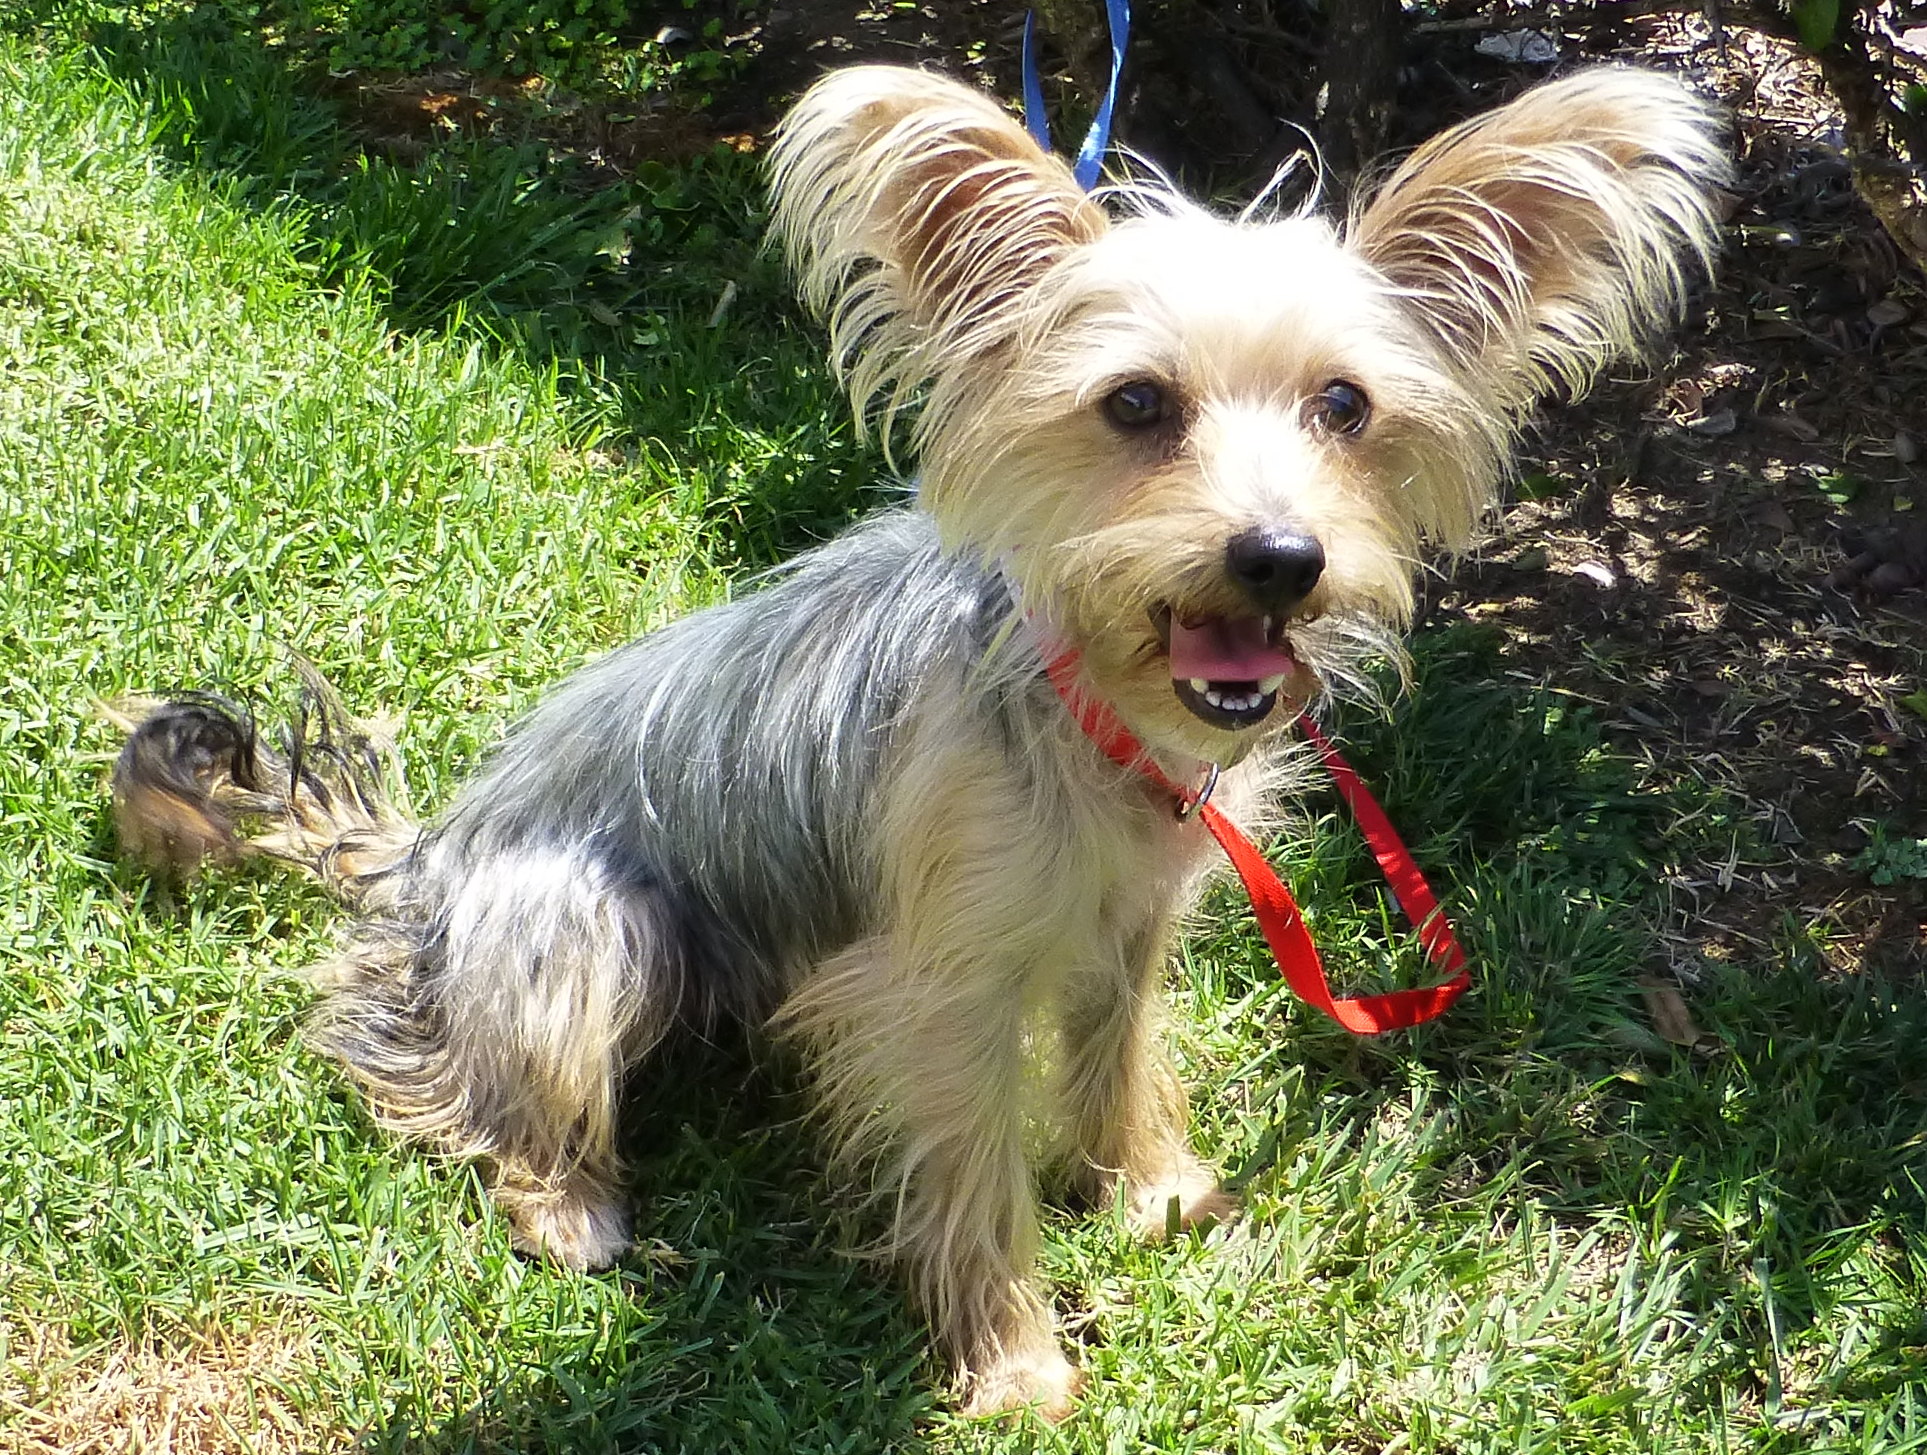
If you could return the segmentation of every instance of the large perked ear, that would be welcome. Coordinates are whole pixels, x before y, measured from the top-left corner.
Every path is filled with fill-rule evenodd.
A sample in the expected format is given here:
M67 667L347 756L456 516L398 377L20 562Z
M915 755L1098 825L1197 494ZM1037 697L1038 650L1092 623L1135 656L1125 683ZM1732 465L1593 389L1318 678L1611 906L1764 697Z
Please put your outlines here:
M1669 77L1626 69L1598 69L1536 88L1516 101L1432 138L1398 168L1356 217L1351 242L1406 298L1462 370L1495 390L1500 406L1520 411L1554 381L1579 390L1612 358L1633 351L1681 306L1688 259L1709 264L1718 238L1713 192L1730 174L1716 111Z
M1060 160L1047 153L991 99L958 82L908 68L867 65L830 74L807 93L784 120L772 152L773 232L796 269L804 302L830 323L834 358L859 409L887 385L886 414L938 370L968 365L1009 340L1030 288L1068 252L1101 236L1108 223Z

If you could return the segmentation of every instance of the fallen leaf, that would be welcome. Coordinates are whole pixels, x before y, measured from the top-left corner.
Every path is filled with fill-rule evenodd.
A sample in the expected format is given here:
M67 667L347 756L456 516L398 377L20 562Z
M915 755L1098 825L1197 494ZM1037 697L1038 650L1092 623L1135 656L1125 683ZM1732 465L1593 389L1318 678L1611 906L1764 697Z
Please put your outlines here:
M1640 976L1637 984L1654 1028L1661 1037L1675 1044L1689 1047L1698 1044L1701 1035L1679 990L1674 984L1654 976Z
M1686 423L1684 427L1693 433L1713 437L1731 435L1737 428L1737 416L1732 408L1723 408Z
M1775 432L1803 442L1814 442L1820 438L1820 430L1804 419L1792 413L1759 416L1759 421L1763 426Z
M1696 415L1702 412L1707 392L1707 386L1699 380L1686 378L1675 381L1666 392L1668 397L1680 415Z
M1923 719L1927 719L1927 689L1917 691L1899 699L1900 705Z
M1877 301L1867 309L1867 320L1876 327L1891 327L1907 320L1910 311L1905 305L1892 298L1887 298Z
M1617 583L1617 578L1609 567L1597 561L1582 561L1573 567L1573 573L1583 577L1604 589L1613 588Z

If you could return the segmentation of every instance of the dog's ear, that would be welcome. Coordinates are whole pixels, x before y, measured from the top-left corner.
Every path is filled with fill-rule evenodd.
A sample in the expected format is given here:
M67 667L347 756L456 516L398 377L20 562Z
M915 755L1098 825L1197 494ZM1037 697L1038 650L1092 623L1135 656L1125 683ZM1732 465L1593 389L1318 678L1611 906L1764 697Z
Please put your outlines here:
M1633 351L1681 306L1687 258L1709 263L1718 238L1713 192L1730 174L1714 109L1668 77L1626 69L1598 69L1536 88L1504 107L1436 136L1401 164L1356 216L1350 240L1416 311L1458 367L1496 390L1498 405L1522 411L1554 381L1578 391L1612 358Z
M1109 224L1061 161L1040 148L1019 124L986 96L958 82L904 67L866 66L835 72L816 84L785 118L772 153L773 232L795 268L803 301L830 324L834 359L859 410L887 386L886 415L933 373L968 365L1009 342L1032 286L1068 253L1100 236Z

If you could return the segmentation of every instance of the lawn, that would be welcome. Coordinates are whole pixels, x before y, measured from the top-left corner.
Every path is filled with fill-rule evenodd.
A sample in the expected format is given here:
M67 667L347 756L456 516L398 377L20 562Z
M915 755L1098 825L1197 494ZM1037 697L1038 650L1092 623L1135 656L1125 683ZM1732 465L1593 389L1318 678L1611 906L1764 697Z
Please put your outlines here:
M209 685L271 705L288 697L287 646L310 655L353 702L396 713L419 804L429 812L543 684L892 497L881 462L854 438L760 232L756 159L724 150L614 178L529 142L451 142L407 162L366 154L295 68L243 27L154 5L89 34L22 22L0 40L0 906L0 1450L994 1451L1895 1452L1927 1448L1927 1007L1915 985L1831 973L1799 916L1758 927L1771 955L1680 960L1668 881L1701 865L1772 853L1714 788L1624 758L1558 681L1519 670L1504 632L1460 624L1417 641L1415 683L1387 719L1357 712L1338 725L1443 892L1474 960L1476 990L1436 1029L1358 1043L1289 1001L1238 901L1216 894L1172 976L1200 1140L1244 1192L1246 1216L1205 1239L1145 1250L1102 1214L1054 1217L1044 1259L1093 1391L1064 1426L962 1420L888 1271L844 1254L867 1228L821 1171L783 1058L758 1045L718 1047L640 1078L634 1138L640 1248L613 1274L583 1278L517 1259L473 1172L394 1146L299 1038L304 967L332 944L339 917L317 892L267 873L216 876L173 891L116 862L104 780L115 746L92 704L130 690ZM1371 888L1368 859L1331 804L1314 800L1278 850L1337 968L1357 978L1423 973ZM1688 1047L1658 1033L1642 978L1683 988L1699 1037Z

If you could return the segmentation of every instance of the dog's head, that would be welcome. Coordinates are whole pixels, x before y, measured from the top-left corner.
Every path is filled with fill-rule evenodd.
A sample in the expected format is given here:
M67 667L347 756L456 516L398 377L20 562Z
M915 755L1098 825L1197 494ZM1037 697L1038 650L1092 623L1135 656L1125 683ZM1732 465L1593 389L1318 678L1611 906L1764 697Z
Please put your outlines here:
M915 70L865 66L826 77L793 110L774 151L775 229L796 267L805 300L831 322L834 354L857 406L890 416L915 399L921 498L949 542L1007 570L1025 606L1081 653L1090 683L1151 746L1228 762L1324 688L1354 677L1361 656L1394 643L1412 608L1412 576L1424 545L1463 548L1492 500L1521 418L1549 384L1582 388L1605 362L1633 350L1678 308L1686 260L1713 250L1712 188L1726 174L1713 111L1672 80L1631 70L1595 70L1548 86L1434 139L1400 166L1342 228L1312 215L1224 221L1162 188L1126 188L1116 220L992 101L965 86Z

